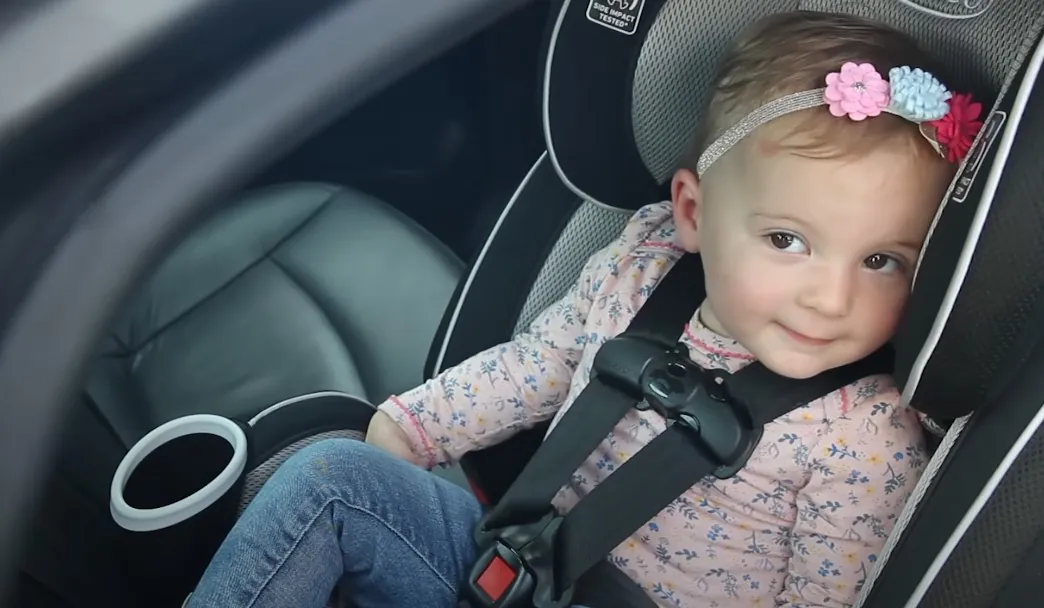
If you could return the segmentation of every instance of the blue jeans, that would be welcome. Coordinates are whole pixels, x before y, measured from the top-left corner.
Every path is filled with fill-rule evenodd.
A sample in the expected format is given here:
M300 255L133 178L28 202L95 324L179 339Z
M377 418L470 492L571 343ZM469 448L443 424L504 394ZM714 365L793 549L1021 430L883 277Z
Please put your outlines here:
M414 607L453 608L457 605L458 591L477 555L471 532L481 515L480 505L469 491L363 442L343 438L317 442L294 455L272 476L240 518L216 554L189 601L188 608L323 608L337 585L360 608Z

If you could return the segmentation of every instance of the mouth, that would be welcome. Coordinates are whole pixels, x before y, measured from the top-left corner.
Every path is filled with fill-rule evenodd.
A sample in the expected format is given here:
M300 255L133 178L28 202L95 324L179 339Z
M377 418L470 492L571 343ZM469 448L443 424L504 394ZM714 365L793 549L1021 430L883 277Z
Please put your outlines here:
M788 336L796 342L811 346L825 346L833 342L835 340L833 339L820 338L807 335L780 324L780 326Z

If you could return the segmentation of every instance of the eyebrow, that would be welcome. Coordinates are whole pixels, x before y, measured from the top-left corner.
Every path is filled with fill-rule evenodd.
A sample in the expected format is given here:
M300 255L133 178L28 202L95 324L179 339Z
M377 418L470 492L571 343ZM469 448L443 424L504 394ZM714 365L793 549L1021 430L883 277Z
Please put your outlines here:
M921 249L921 245L910 242L904 241L900 241L893 244L898 248L903 248L908 249L916 253L919 253Z
M797 217L785 214L778 214L759 212L754 212L751 217L768 220L777 221L781 220L788 221L810 228L812 227L806 222Z

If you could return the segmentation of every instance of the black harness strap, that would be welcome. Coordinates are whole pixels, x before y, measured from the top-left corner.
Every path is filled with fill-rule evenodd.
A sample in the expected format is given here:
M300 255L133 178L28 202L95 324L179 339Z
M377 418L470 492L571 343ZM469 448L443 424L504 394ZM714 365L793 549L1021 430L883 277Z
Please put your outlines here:
M707 475L728 479L743 467L761 438L763 425L815 399L866 376L889 369L890 359L885 351L806 380L783 379L755 361L735 374L699 368L676 339L703 299L703 274L700 256L686 255L666 274L624 333L603 345L596 356L591 380L503 497L476 528L476 539L484 552L468 580L467 593L473 605L548 608L569 605L577 581L624 540ZM604 480L563 517L552 508L551 500L632 407L655 409L668 421L668 428ZM497 571L510 575L509 579L493 581Z
M620 389L619 384L600 381L611 374L626 378L640 373L650 357L663 355L672 346L682 327L691 317L703 299L702 265L699 257L687 254L661 280L650 297L638 311L625 333L645 338L615 349L613 341L606 342L595 359L606 371L598 374L581 393L499 502L487 516L485 523L490 530L517 522L538 519L547 513L549 502L631 408L641 396ZM612 349L609 357L602 355L606 348ZM672 338L660 338L674 333Z
M731 477L742 468L760 440L763 426L799 407L869 375L882 372L885 359L875 357L840 368L794 385L778 382L779 391L770 400L767 395L757 401L738 401L751 407L752 419L732 418L733 412L722 407L712 410L713 402L692 414L693 423L682 418L671 421L667 429L610 475L574 507L564 518L557 535L558 565L557 579L560 585L568 586L579 580L584 573L632 534L702 479L710 475L723 479ZM783 378L770 373L763 366L757 366L769 376L758 381L753 375L743 377L742 382L777 382ZM728 388L739 384L741 373L757 364L753 364L737 373ZM753 423L751 427L736 427L734 422ZM747 452L738 450L749 445Z

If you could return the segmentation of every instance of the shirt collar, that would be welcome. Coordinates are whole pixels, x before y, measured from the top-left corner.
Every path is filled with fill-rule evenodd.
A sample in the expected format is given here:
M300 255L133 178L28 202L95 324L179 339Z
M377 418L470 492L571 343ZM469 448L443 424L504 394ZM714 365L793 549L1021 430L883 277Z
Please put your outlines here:
M697 311L686 326L681 340L688 348L690 352L690 358L699 366L708 369L723 369L733 374L755 360L754 356L736 340L722 336L707 327L703 324Z

